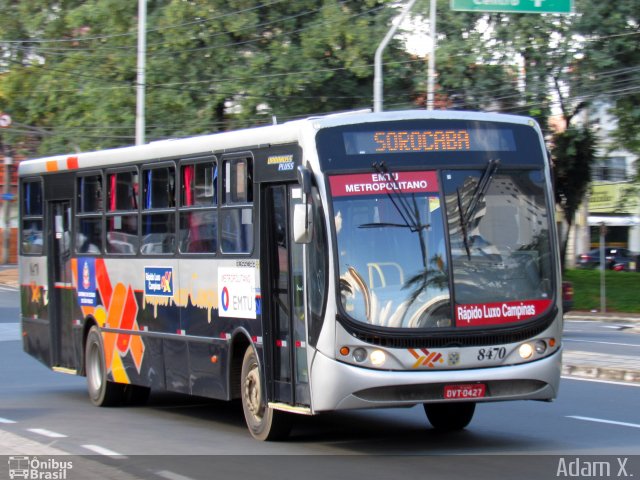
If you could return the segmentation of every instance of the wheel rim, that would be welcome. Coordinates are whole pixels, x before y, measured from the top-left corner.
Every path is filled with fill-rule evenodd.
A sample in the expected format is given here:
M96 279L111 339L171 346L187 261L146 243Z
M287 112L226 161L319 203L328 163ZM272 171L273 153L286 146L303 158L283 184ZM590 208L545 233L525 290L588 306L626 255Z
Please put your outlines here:
M258 422L262 421L262 419L264 412L264 407L262 403L262 397L260 377L257 363L251 364L251 366L245 378L244 387L244 393L245 403L249 412L254 418Z
M88 364L87 373L91 388L94 392L98 392L102 388L103 378L103 373L102 364L100 356L100 349L96 342L91 342L88 358Z

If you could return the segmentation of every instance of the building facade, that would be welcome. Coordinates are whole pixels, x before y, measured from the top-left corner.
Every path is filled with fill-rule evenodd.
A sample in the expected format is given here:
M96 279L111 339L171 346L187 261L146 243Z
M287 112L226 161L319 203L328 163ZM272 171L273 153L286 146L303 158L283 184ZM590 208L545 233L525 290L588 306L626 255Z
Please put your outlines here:
M592 168L592 182L582 207L576 217L572 234L569 243L569 249L567 257L568 267L574 266L577 255L599 247L601 230L604 226L605 245L626 248L640 253L640 185L638 181L638 156L619 147L612 135L616 127L615 118L608 113L608 105L602 104L592 108L579 120L590 124L597 136L598 144L596 164Z

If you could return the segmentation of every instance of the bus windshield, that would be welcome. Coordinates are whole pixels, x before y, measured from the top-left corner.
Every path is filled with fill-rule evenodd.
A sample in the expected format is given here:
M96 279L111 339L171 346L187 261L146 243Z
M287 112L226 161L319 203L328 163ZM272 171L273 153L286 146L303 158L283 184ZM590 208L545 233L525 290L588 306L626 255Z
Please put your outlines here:
M355 320L374 325L396 328L419 328L450 326L449 287L443 209L439 196L436 172L431 171L385 174L343 175L330 177L334 199L333 205L340 273L340 292L342 305L346 313Z
M484 168L461 170L384 172L330 176L340 278L339 290L342 307L350 319L377 327L426 329L476 327L525 321L540 314L550 306L552 295L552 271L548 216L544 190L544 176L540 170L501 169L498 162L488 162Z

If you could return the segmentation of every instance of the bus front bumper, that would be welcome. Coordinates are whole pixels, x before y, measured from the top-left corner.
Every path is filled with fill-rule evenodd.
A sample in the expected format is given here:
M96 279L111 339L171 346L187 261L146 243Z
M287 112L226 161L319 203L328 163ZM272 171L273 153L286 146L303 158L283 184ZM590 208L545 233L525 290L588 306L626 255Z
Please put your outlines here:
M453 400L444 400L444 386L456 385L483 384L486 388L484 396L472 400L480 402L515 400L552 400L557 396L561 372L561 349L553 354L540 360L522 364L487 368L459 370L386 371L363 368L336 361L317 351L311 368L312 386L312 410L316 412L349 409L409 406L421 403L452 401L469 401L469 399Z

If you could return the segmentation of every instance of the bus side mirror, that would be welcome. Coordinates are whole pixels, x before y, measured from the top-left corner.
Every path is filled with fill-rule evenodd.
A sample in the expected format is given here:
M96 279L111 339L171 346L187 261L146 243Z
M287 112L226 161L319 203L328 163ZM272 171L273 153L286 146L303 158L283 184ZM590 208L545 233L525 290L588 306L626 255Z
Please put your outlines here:
M300 244L307 244L311 242L313 231L313 216L311 206L310 204L302 203L294 205L293 220L293 230L294 242Z
M298 182L301 187L303 195L303 200L306 195L310 194L311 190L311 175L308 169L304 166L301 165L297 167L297 174Z

